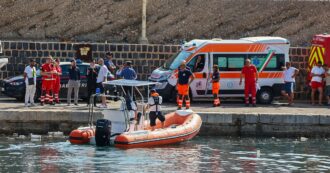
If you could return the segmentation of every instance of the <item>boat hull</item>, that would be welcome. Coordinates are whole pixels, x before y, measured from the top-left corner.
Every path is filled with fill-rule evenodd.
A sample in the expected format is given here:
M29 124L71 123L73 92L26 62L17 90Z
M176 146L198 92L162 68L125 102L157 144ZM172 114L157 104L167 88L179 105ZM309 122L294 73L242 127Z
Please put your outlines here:
M165 128L163 129L157 129L153 132L148 129L151 127L146 124L147 130L143 131L127 132L120 135L116 137L114 143L116 147L123 148L135 148L148 147L178 143L186 141L191 139L198 134L202 123L200 116L194 113L185 116L181 116L176 113L171 113L166 115ZM158 121L156 127L159 128L161 127L161 122Z

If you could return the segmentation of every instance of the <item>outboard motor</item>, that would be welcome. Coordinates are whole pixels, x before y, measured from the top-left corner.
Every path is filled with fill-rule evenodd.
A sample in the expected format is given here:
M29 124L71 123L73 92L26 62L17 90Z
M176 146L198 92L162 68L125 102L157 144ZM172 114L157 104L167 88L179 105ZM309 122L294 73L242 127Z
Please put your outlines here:
M110 121L106 119L98 119L96 123L96 128L95 137L96 145L99 146L108 146L110 145L111 129L111 121Z

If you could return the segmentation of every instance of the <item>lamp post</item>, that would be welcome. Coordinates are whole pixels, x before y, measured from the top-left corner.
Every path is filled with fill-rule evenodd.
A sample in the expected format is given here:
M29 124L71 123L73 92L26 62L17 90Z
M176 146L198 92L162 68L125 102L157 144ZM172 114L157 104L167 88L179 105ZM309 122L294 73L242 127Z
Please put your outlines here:
M142 23L141 34L140 41L139 39L140 44L148 44L148 40L146 36L146 12L147 0L142 0Z

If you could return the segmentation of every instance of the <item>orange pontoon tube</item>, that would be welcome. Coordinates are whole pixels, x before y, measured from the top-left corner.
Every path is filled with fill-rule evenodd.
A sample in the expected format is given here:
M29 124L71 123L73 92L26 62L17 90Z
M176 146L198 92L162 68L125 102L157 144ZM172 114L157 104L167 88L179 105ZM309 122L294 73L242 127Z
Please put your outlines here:
M194 137L199 132L202 122L200 116L194 113L187 115L179 115L178 111L165 115L166 118L165 123L165 128L161 130L161 122L157 119L156 126L157 130L151 131L150 125L148 124L145 125L145 130L141 131L126 132L116 137L114 142L116 147L123 148L149 147L151 146L162 145L177 143L185 141L190 139Z

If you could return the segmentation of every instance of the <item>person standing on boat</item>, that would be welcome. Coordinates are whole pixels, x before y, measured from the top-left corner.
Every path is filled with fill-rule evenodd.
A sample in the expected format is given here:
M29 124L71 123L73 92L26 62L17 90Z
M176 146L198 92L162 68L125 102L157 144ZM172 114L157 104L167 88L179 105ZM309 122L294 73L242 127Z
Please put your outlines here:
M34 97L36 89L36 70L34 66L35 66L35 60L33 59L30 60L30 65L26 66L24 72L24 80L26 85L25 102L25 107L31 106L35 106L34 103ZM29 104L30 101L30 106Z
M137 79L137 75L135 71L132 67L132 62L130 61L126 61L124 67L123 65L117 73L117 75L119 78L123 78L127 80L135 80ZM123 87L125 94L126 94L133 98L134 101L135 99L135 98L132 92L132 87L127 86L123 86Z
M218 65L214 65L213 68L212 81L211 79L212 85L212 92L214 99L213 105L214 107L219 106L221 105L220 100L218 96L220 88L220 75Z
M183 101L185 98L186 105L186 109L189 109L190 107L189 88L190 84L191 84L195 77L193 73L192 73L190 69L186 68L186 63L184 62L183 61L179 68L178 73L177 90L179 95L178 104L178 110L182 109Z
M96 85L98 73L99 69L97 68L95 64L95 60L92 60L91 64L90 62L90 66L87 71L87 88L88 92L87 103L87 107L90 103L90 98L92 94L96 93ZM94 98L94 106L96 106L96 98Z
M57 104L59 104L60 103L59 98L59 93L61 85L60 84L60 77L62 74L62 70L60 66L60 62L59 58L56 58L55 60L54 67L56 71L54 85L54 99Z
M150 112L149 111L149 116L151 129L152 131L155 130L156 122L157 117L161 122L162 128L164 128L165 122L165 118L162 114L161 110L162 98L156 91L155 89L152 89L150 93L150 98L149 96L147 108L149 108Z
M249 96L251 93L252 97L252 101L253 107L256 107L256 84L258 80L258 75L257 68L252 64L251 63L250 59L246 59L245 61L245 65L242 70L241 72L239 85L243 84L242 83L242 77L244 74L245 82L244 90L245 96L245 106L249 107Z

